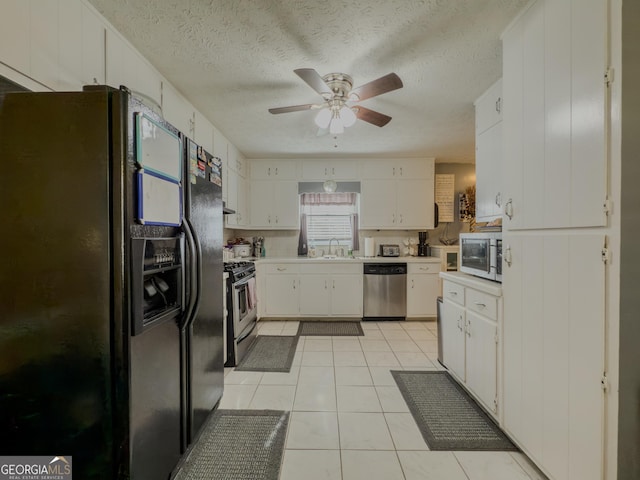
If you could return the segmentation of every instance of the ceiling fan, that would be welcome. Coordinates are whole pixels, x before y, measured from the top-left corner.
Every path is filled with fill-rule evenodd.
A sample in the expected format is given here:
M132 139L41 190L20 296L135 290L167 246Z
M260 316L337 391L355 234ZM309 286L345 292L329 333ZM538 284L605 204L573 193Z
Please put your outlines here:
M329 129L331 134L338 134L343 133L345 127L353 125L357 118L382 128L393 117L360 106L358 102L401 88L403 84L401 80L395 73L391 73L353 89L353 80L349 75L341 73L331 73L321 77L314 69L306 68L293 70L296 74L312 88L323 97L325 103L299 105L269 109L269 113L276 114L315 109L321 109L314 120L320 129Z

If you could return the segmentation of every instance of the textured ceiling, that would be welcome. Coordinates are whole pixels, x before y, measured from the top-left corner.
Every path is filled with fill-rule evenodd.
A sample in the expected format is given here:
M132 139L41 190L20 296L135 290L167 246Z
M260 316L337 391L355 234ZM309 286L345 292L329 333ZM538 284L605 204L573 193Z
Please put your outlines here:
M501 51L500 34L528 0L127 0L89 0L127 39L247 157L410 156L433 156L439 161L474 162L474 100L501 76ZM271 116L267 108L319 102L321 98L292 71L298 68L315 68L320 75L341 71L354 77L354 88L393 71L403 80L404 88L363 101L362 105L394 117L389 124L381 128L359 121L335 139L331 135L317 136L313 110Z

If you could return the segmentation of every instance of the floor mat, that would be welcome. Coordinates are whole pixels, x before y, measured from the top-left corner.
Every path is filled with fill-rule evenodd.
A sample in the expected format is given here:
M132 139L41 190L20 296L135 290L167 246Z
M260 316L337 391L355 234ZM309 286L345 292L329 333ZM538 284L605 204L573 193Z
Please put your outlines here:
M391 371L396 382L430 450L518 450L497 425L447 372L435 371Z
M363 336L364 334L360 321L300 321L297 335L302 336Z
M212 415L204 427L203 432L181 465L173 480L202 480L206 479L225 480L278 480L289 416L289 412L268 410L217 410Z
M244 357L239 363L235 370L240 371L283 372L290 372L299 337L297 336L280 336L258 335Z

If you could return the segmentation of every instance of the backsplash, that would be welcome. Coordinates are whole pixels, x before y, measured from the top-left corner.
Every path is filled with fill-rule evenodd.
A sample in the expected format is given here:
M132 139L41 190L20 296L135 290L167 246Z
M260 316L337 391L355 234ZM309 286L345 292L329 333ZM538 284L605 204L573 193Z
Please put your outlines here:
M229 240L237 238L243 238L251 241L253 237L264 237L265 242L266 257L297 257L299 232L291 230L282 231L264 230L236 230L224 229L224 236L225 243ZM374 237L377 254L379 244L398 244L401 248L401 254L404 255L405 246L404 241L412 240L416 245L418 241L418 231L370 230L362 230L359 232L360 242L360 251L355 251L354 255L364 255L364 237ZM428 244L435 245L441 244L438 238L440 228L428 231L429 235ZM468 230L468 224L461 224L467 227L462 229L464 232ZM449 236L453 235L450 229ZM454 237L457 238L457 232Z

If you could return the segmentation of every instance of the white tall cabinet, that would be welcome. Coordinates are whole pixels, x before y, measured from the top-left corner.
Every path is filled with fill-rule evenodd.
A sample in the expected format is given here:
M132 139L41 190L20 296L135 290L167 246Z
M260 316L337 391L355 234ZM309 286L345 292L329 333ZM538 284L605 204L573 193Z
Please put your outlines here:
M600 0L536 0L503 34L503 153L504 219L503 224L504 356L504 428L551 480L600 480L604 469L604 444L605 310L605 236L602 228L607 222L607 156L606 152L607 110L607 2Z

